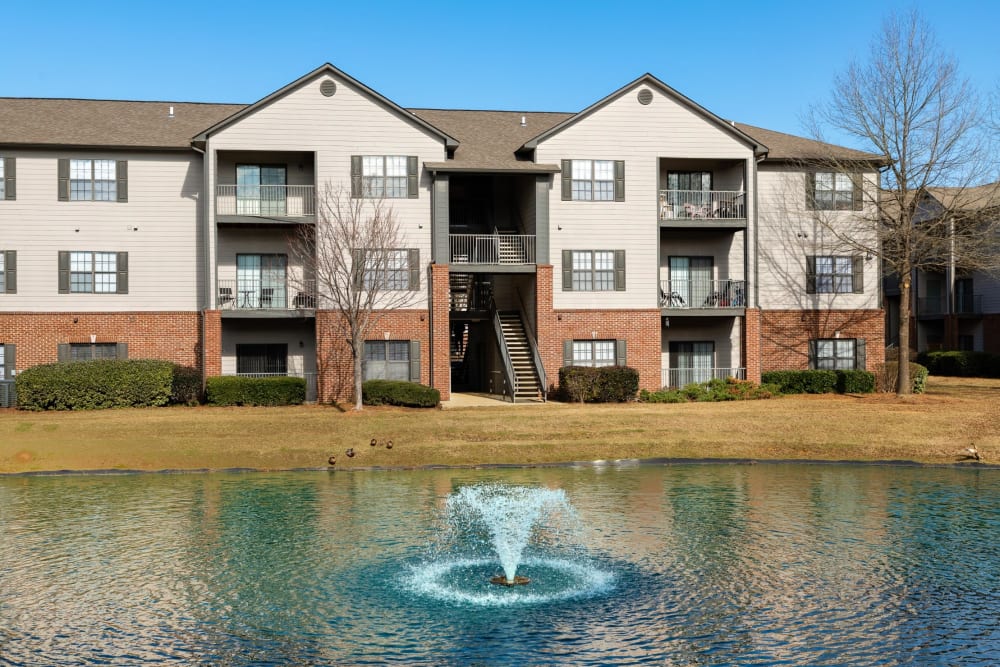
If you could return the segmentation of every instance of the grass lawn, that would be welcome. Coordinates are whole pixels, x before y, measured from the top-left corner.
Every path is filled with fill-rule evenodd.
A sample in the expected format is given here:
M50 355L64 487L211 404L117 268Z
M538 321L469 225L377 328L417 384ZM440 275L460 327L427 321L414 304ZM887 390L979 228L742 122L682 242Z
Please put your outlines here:
M327 406L305 406L282 408L186 408L132 409L69 413L35 413L0 409L0 472L116 469L289 468L325 466L329 455L337 455L337 468L384 466L465 465L500 463L521 464L627 458L697 458L855 460L905 460L932 463L954 463L963 448L975 442L986 462L1000 462L1000 380L931 377L926 394L899 400L894 395L794 396L762 401L655 405L577 405L557 404L440 410L367 408L359 414ZM369 447L370 438L393 439L394 449ZM348 446L358 453L353 459L343 455Z

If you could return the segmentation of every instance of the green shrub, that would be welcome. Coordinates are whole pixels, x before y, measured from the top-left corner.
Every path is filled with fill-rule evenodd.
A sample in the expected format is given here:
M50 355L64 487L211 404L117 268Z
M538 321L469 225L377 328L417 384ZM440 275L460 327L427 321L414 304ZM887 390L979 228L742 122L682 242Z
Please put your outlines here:
M918 362L927 367L930 374L944 376L983 377L1000 378L1000 355L982 352L960 351L937 351L922 354L918 356Z
M871 372L862 370L836 370L837 380L836 390L840 393L874 393L876 386L876 381L875 374Z
M624 402L634 399L638 390L639 378L638 371L629 367L609 366L592 368L594 367L565 366L559 369L559 388L563 400L578 402Z
M877 373L877 387L879 392L896 392L898 385L898 362L892 361L881 364ZM919 394L925 391L926 380L929 373L927 368L919 364L913 362L909 362L909 368L912 393Z
M681 389L666 390L651 392L644 390L639 394L640 401L654 403L711 402L739 400L751 400L768 399L781 394L777 385L773 384L756 385L750 382L738 380L734 378L726 379L714 379L706 383L692 383Z
M175 365L173 369L173 375L170 400L171 404L179 404L192 406L200 404L202 396L202 374L197 368Z
M440 394L439 390L417 383L404 381L378 380L370 380L363 383L362 388L362 394L363 404L372 406L387 405L428 408L437 406L440 402Z
M65 362L29 367L15 378L19 408L27 410L79 410L112 408L162 406L170 401L174 367L171 362L152 360L96 360L80 362Z
M829 370L785 370L762 373L762 384L775 384L780 388L780 392L786 394L793 394L808 393L812 394L831 393L836 391L838 379L835 371Z
M206 378L206 399L209 404L219 406L272 406L301 404L305 401L306 383L304 378L280 376L272 376L259 378L239 376L220 376Z

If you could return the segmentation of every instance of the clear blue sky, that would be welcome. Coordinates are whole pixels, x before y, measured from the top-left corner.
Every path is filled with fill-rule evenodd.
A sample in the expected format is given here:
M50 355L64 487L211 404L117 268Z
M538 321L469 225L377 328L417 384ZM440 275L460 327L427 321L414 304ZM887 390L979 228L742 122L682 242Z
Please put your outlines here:
M841 0L832 3L700 0L601 1L508 0L504 2L281 1L225 3L208 0L111 1L89 5L41 0L7 0L0 16L0 40L7 55L0 67L0 96L230 102L251 103L327 61L405 107L578 111L647 71L720 116L781 131L804 135L802 116L810 104L821 102L829 93L833 77L846 68L852 58L864 56L887 11L915 7L935 26L940 42L958 57L963 74L988 93L1000 83L1000 2L960 0L916 2Z

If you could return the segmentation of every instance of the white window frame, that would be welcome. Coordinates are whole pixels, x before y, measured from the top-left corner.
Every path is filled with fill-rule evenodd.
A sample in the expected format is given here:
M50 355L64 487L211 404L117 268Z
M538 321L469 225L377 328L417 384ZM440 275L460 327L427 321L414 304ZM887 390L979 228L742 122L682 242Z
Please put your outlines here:
M820 255L815 255L815 285L817 294L837 294L852 293L854 289L854 256Z
M408 157L397 155L363 155L362 160L362 170L361 174L362 188L362 196L366 198L377 198L396 199L408 197Z
M364 344L364 380L380 379L410 381L410 340L366 340Z
M586 367L600 367L615 366L617 361L616 353L617 349L617 341L613 339L572 340L572 365Z
M69 362L89 361L103 359L118 359L118 343L69 343ZM80 358L82 351L88 352ZM102 350L102 354L97 354L98 350ZM109 350L112 354L106 354Z
M78 159L74 158L69 160L69 200L74 201L117 201L117 161L110 159Z
M110 294L117 293L117 252L70 251L69 293L83 293Z
M816 357L813 364L816 369L829 370L857 370L857 339L851 338L826 338L824 339L815 339L815 345Z
M0 156L0 201L5 200L5 179L4 158L1 154ZM2 373L0 373L0 377L2 377Z
M6 291L6 279L5 258L5 254L3 250L0 250L0 294L4 294ZM0 183L2 183L2 173L0 173ZM0 191L0 199L2 199L2 191ZM2 372L0 372L0 378L4 377L3 376ZM0 164L2 164L2 158L0 158Z
M572 268L572 291L615 291L615 263L613 250L571 250Z
M615 201L615 160L579 160L573 159L571 163L571 199L575 201Z
M375 288L386 291L405 291L410 289L410 278L409 249L365 249L364 254L364 289L369 290Z
M813 195L816 210L853 210L854 204L854 190L855 184L851 174L840 172L816 172L815 177L815 184Z

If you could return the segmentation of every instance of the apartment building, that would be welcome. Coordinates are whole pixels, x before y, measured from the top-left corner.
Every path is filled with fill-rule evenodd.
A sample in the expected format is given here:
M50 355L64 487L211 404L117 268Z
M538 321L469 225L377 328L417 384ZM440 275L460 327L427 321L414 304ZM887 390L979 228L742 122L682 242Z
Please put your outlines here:
M334 67L326 64L251 105L0 98L0 379L39 363L108 357L159 358L199 367L206 374L291 374L308 378L310 397L331 401L349 392L350 358L308 266L292 253L290 238L324 223L321 203L331 190L382 200L393 209L405 242L392 250L394 288L413 292L407 306L386 314L365 345L365 375L418 381L438 388L446 400L452 391L478 391L535 400L556 383L560 366L625 364L638 369L643 389L730 376L758 380L763 370L791 368L873 368L884 356L884 319L877 262L840 249L829 230L839 217L856 219L876 191L879 156L724 120L647 74L577 113L405 109ZM820 154L851 162L852 173L825 172L803 166Z

